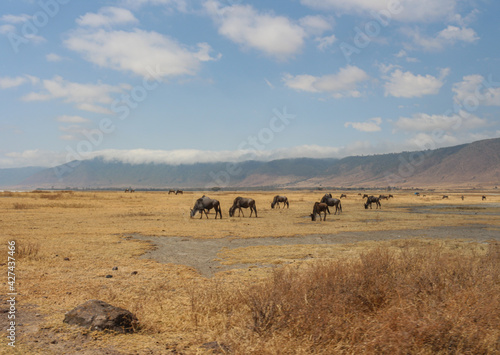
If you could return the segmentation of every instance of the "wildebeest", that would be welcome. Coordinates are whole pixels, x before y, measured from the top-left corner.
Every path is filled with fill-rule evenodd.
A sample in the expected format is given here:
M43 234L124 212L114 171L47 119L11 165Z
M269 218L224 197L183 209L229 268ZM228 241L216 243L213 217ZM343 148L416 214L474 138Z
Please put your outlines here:
M372 203L376 203L376 209L381 208L380 198L379 197L369 196L364 206L365 206L365 209L368 209L369 206L371 210L372 208Z
M135 189L130 189L130 191L129 189L130 193L134 193L135 191Z
M340 197L340 199L344 197L345 198L347 198L346 194L341 194Z
M176 196L178 194L183 194L183 191L181 190L176 190L175 192Z
M255 200L251 198L236 197L233 202L232 206L229 210L229 217L233 217L236 209L239 209L239 215L237 216L240 216L240 212L244 216L242 209L243 208L250 208L251 212L250 217L251 217L253 212L255 212L255 217L257 217L257 211L256 207Z
M362 199L370 197L366 194L364 194L362 198Z
M390 198L388 196L384 195L379 195L379 199L382 200L383 199L387 200Z
M464 196L462 194L461 198L463 202L464 199Z
M191 209L190 217L193 218L198 211L201 214L200 219L201 219L204 212L208 220L208 211L214 208L216 213L215 214L215 219L217 219L217 215L219 215L222 220L222 216L220 204L218 200L212 199L203 195L203 196L196 201L194 205L193 209Z
M341 203L339 199L333 198L331 193L328 193L324 195L320 201L321 203L325 203L329 206L335 207L335 213L333 214L337 214L337 212L341 213L342 212L342 208Z
M174 193L175 195L176 191L172 189L170 189L168 193L169 194Z
M312 220L312 221L316 221L316 215L320 215L319 216L321 222L321 212L325 213L324 214L323 222L324 221L326 220L326 212L330 213L328 206L326 203L315 202L314 206L313 207L313 211L311 215L310 216Z
M482 201L486 200L486 196L484 194L482 197Z
M443 195L442 199L448 199L449 197L447 195Z
M287 197L285 196L276 195L274 198L272 203L271 204L271 208L274 208L276 204L279 209L280 207L279 203L283 203L283 207L287 206L288 209L289 207L289 203Z
M391 193L390 195L389 193L388 198L394 198L394 197Z

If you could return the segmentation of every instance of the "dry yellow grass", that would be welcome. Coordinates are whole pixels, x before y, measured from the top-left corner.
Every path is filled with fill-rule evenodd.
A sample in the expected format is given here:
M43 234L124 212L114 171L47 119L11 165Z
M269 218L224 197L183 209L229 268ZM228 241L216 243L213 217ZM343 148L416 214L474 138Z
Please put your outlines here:
M500 227L498 215L484 213L498 211L500 197L489 194L486 202L481 201L482 192L464 193L465 201L460 200L461 193L446 192L448 200L441 200L442 193L429 193L419 198L409 193L394 193L395 199L382 202L382 210L364 210L362 198L356 193L348 193L347 199L342 199L343 213L339 216L329 215L326 222L311 222L309 216L313 203L321 198L323 191L233 192L204 193L221 201L224 219L220 220L207 219L189 218L189 211L196 199L203 194L186 192L182 195L169 195L165 192L137 192L130 194L119 192L58 192L0 193L0 250L7 259L7 241L15 240L17 244L16 266L17 314L21 323L15 351L20 354L52 353L57 354L77 348L80 353L90 353L99 348L128 353L148 353L161 354L173 349L186 353L203 353L199 346L205 342L216 340L221 333L220 321L227 321L225 311L203 313L194 302L199 292L213 300L211 304L230 304L230 293L212 293L213 287L232 290L244 288L269 276L270 269L237 270L221 273L211 280L202 277L194 270L183 265L165 264L139 258L152 247L149 243L123 237L135 233L154 236L181 236L199 238L241 237L247 238L299 236L313 234L334 234L339 232L420 229L436 226L458 226L472 224L488 224L494 229ZM379 244L395 250L402 248L400 242L386 242L334 245L251 246L234 250L222 250L219 256L224 264L252 263L275 264L298 262L305 264L312 262L305 257L311 253L316 261L355 257ZM89 299L99 299L134 312L143 326L137 334L121 335L86 331L63 324L64 313ZM228 218L228 210L237 195L255 198L260 218ZM478 214L460 214L461 209L449 208L450 214L411 213L409 209L417 205L448 205L478 208ZM482 244L453 241L426 242L445 244L447 249L486 251ZM278 193L288 195L291 209L270 209L271 198ZM268 340L279 349L281 338ZM3 340L0 349L13 353ZM236 327L228 337L236 339ZM485 203L497 205L483 210ZM1 288L7 289L5 276ZM118 271L110 270L117 265ZM111 273L113 278L104 278Z

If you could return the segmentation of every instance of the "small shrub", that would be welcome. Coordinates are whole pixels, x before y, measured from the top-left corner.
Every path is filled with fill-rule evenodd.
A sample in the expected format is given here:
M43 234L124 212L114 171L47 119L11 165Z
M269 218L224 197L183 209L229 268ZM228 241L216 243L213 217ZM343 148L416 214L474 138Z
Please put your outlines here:
M16 258L19 259L23 258L26 259L37 260L39 259L40 245L37 243L20 241L16 242Z
M19 210L29 209L34 208L34 206L29 204L21 203L14 203L13 205L14 209Z

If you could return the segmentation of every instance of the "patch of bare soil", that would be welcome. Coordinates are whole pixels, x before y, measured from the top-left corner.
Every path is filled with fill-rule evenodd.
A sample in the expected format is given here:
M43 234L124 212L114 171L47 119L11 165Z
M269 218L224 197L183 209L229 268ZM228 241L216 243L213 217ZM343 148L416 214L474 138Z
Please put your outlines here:
M202 276L211 277L217 272L254 266L263 266L254 264L244 264L222 265L217 259L218 254L223 248L234 249L255 246L265 246L337 244L387 240L402 238L413 238L417 237L428 238L441 238L470 239L481 242L491 240L500 240L500 233L494 228L485 224L479 225L458 226L454 227L447 226L416 230L373 231L369 232L346 232L335 234L318 234L301 236L287 237L244 238L230 237L215 239L203 239L188 237L156 237L133 234L127 235L127 237L151 242L156 248L141 257L152 259L162 263L171 263L189 266L197 270Z

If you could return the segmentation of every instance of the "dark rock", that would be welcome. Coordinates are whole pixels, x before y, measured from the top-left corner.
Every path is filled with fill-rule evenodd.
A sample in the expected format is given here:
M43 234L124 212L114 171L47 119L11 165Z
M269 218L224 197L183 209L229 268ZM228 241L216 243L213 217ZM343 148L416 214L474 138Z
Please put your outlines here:
M105 278L111 278L114 276L110 275L106 275Z
M130 273L132 274L130 275L135 275L139 272L136 271L134 271Z
M64 323L81 326L93 330L112 330L121 333L125 333L134 332L138 326L138 321L135 315L129 311L121 308L115 307L105 302L98 300L89 300L66 313L64 320Z

